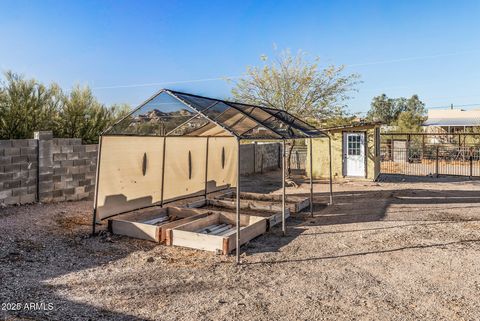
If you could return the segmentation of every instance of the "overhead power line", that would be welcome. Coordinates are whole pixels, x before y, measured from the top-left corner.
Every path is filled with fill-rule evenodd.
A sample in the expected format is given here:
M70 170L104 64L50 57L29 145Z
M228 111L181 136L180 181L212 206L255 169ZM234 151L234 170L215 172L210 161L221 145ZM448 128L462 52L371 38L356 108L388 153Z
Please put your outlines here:
M410 57L394 59L390 60L378 61L362 63L352 64L348 64L345 66L349 67L366 66L371 65L384 64L400 62L429 59L453 56L461 55L480 52L480 50L475 50L465 51L459 52L449 53L433 55L419 56Z
M230 76L210 78L197 79L187 80L169 81L150 83L137 84L119 85L107 86L93 87L92 90L107 89L131 88L140 87L144 87L159 86L176 84L189 83L201 82L212 81L222 80L237 79L242 77L242 75L238 76Z
M476 106L480 107L480 103L470 103L472 104L468 104L456 105L454 104L442 106L426 107L429 109L439 109L452 108L465 107L472 107Z
M100 86L91 88L94 90L115 89L130 88L149 87L170 85L190 83L203 82L224 80L233 79L238 79L246 75L244 74L242 75L228 76L208 78L194 79L188 80L166 81L148 83L132 84L118 85ZM454 56L475 53L480 53L480 48L475 50L463 51L441 54L409 57L387 60L367 62L363 63L347 64L344 66L349 67L356 67L383 64L412 61Z

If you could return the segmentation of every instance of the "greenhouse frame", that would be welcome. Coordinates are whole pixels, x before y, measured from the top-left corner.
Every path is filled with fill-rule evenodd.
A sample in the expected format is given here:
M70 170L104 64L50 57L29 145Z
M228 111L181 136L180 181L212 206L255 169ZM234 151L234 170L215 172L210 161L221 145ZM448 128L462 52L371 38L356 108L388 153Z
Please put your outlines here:
M285 175L286 159L285 146L287 140L308 139L311 144L313 138L331 138L321 131L283 110L205 97L166 89L162 89L100 135L93 216L92 233L95 233L95 225L102 220L124 213L153 206L161 206L179 200L208 195L225 189L236 188L236 258L239 263L240 247L240 143L248 141L283 141L282 164L282 231L286 233L285 220ZM313 180L310 172L310 211L313 216ZM332 187L332 178L330 174L330 204L333 200ZM310 147L310 163L312 151Z

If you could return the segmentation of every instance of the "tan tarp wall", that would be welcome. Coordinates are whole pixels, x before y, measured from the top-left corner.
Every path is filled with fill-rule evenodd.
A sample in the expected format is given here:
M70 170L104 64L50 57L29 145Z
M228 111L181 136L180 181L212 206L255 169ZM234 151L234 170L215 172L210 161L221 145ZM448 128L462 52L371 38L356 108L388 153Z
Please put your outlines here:
M102 141L99 170L97 210L97 219L103 219L116 214L160 203L162 199L162 174L164 137L114 136L103 136ZM164 202L188 196L203 195L205 190L207 146L208 139L208 193L229 186L236 186L236 178L237 140L233 137L206 138L202 137L167 137L165 143L165 165L163 198ZM144 154L146 154L146 171L143 175L143 166ZM222 167L222 157L224 161Z

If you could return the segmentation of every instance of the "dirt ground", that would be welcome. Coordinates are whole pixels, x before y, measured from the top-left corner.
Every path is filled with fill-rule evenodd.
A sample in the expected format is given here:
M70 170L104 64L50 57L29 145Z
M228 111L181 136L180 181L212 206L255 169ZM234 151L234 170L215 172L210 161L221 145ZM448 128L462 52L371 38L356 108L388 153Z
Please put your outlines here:
M327 184L315 184L315 218L304 214L288 220L288 236L282 237L278 228L254 240L244 247L241 266L234 265L234 256L217 256L211 253L159 245L149 242L111 235L104 231L94 237L89 237L92 203L88 201L0 208L0 319L11 320L328 320L480 320L480 182L454 178L429 179L384 178L379 182L347 182L335 185L335 204L330 206L321 205L327 201ZM274 174L260 180L249 179L248 188L279 192ZM309 186L303 183L299 188L289 188L287 193L307 195Z

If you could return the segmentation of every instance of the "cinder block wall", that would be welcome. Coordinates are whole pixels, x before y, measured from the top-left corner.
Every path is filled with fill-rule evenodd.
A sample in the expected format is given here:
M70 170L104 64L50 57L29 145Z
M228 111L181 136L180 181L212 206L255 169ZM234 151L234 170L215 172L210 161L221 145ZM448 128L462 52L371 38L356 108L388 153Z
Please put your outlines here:
M33 139L26 139L24 140L0 140L0 203L10 204L23 203L30 203L36 201L37 162L37 151L38 141Z
M52 131L35 132L35 139L0 140L0 204L25 204L37 201L44 202L55 202L88 199L92 199L94 195L97 156L98 152L98 145L82 145L81 139L53 138ZM241 145L241 174L246 175L280 168L281 144L277 143L267 143L265 144L249 144Z
M267 144L256 144L256 151L255 155L256 159L255 164L255 172L260 172L272 170L277 169L281 166L280 160L281 154L281 144L277 143L269 143Z
M265 144L247 144L241 145L240 158L241 158L240 165L240 173L243 175L247 175L277 169L281 166L280 160L281 154L281 144L277 143L267 143Z
M15 140L0 140L0 204L23 204L37 201L45 202L88 199L93 198L96 169L97 145L82 145L80 139L69 139L53 138L52 132L35 132L35 139Z

